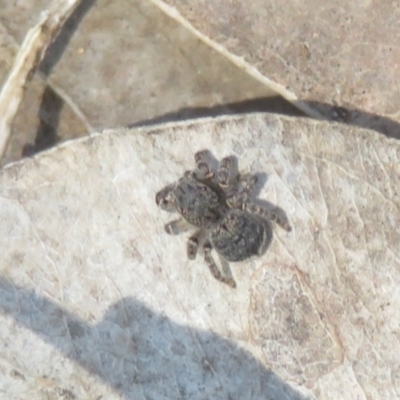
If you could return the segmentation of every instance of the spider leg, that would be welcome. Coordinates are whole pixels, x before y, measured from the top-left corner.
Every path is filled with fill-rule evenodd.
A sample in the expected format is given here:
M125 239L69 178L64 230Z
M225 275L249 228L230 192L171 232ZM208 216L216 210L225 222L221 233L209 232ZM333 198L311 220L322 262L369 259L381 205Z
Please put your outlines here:
M212 244L208 241L207 240L203 247L204 253L204 259L211 273L214 277L216 279L221 282L226 284L235 289L236 285L236 284L233 278L230 276L227 277L222 275L222 274L219 270L211 254L212 248Z
M236 284L233 278L230 266L228 261L223 257L219 254L218 254L222 269L223 272L225 276L230 278L234 285L233 287L236 287Z
M247 200L252 191L254 190L258 182L258 178L257 175L253 174L254 175L249 174L251 175L246 175L240 178L240 179L243 183L244 186L241 192L242 196Z
M194 260L196 257L200 243L204 237L204 233L201 229L197 231L191 236L190 236L187 242L187 256L190 260Z
M179 218L179 219L168 222L165 226L165 230L168 234L173 235L177 235L190 229L191 225L185 220L183 218Z
M176 185L175 183L168 185L161 190L156 194L156 204L162 209L169 212L173 212L176 211L174 204L168 199L169 194L170 194Z
M253 214L259 215L263 217L268 220L275 222L288 232L292 229L287 219L282 210L277 207L270 209L265 208L258 205L249 201L245 201L242 205L243 210Z
M197 170L200 172L205 179L210 179L214 178L214 173L208 160L208 156L209 152L207 150L203 150L198 152L195 154L195 161Z
M232 195L228 197L227 202L230 207L239 209L243 208L243 204L248 201L251 193L255 188L258 182L258 178L257 175L253 175L249 174L250 175L245 175L240 177L240 182L244 186L238 191Z
M230 156L222 159L219 165L216 178L217 182L224 192L228 203L229 204L230 199L234 198L238 190L239 178L239 174L237 168L236 157Z
M235 159L233 156L229 156L222 159L219 166L217 173L217 181L220 186L225 189L231 185L237 176L235 161Z

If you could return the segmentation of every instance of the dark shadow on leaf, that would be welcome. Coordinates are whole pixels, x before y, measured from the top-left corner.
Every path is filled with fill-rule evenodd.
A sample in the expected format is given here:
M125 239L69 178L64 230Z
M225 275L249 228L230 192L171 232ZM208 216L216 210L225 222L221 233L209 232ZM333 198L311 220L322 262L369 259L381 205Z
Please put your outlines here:
M229 340L210 332L199 330L178 324L167 317L151 310L147 305L133 298L124 298L109 307L102 321L93 325L66 310L49 300L36 294L33 290L24 289L3 278L0 278L0 311L13 317L17 324L28 329L66 356L100 378L127 399L133 400L138 398L155 399L165 398L176 399L226 399L305 400L304 396L258 362L252 355ZM23 371L15 371L22 376ZM72 396L77 396L69 390Z
M130 128L134 127L154 125L169 122L208 117L217 117L227 115L238 115L265 112L297 117L309 117L290 103L282 98L278 96L276 97L262 98L240 102L226 104L208 108L204 107L185 108L147 120L139 121L129 125ZM325 120L372 130L391 138L400 139L400 123L387 117L382 116L357 109L342 107L320 102L302 101L311 108L318 111Z
M151 119L139 121L128 125L129 128L159 124L163 123L201 118L210 117L217 117L225 115L246 114L250 113L267 112L293 116L305 116L303 112L287 101L278 95L274 97L270 97L260 98L238 102L219 105L211 107L201 107L183 108L176 111L159 116Z
M46 86L39 110L39 115L40 123L37 130L34 144L26 144L23 149L22 156L31 156L39 152L54 146L59 140L57 133L60 117L60 115L64 105L64 101L60 97L50 86Z
M25 144L22 152L22 156L32 156L37 153L53 146L60 140L57 134L61 112L65 102L58 95L50 86L46 86L39 109L38 114L40 122L35 138L35 144ZM55 66L61 58L73 35L75 33L84 17L96 2L96 0L85 0L80 3L62 27L54 42L50 45L46 54L39 67L40 72L46 77L50 74Z
M305 101L310 107L320 112L327 120L342 123L348 125L372 130L391 138L400 139L400 123L387 117L372 113L367 112L359 109L343 107L321 102Z
M61 58L73 35L79 27L79 25L85 16L93 6L97 0L85 0L80 2L66 22L65 22L56 38L47 51L46 54L39 67L40 72L47 77Z

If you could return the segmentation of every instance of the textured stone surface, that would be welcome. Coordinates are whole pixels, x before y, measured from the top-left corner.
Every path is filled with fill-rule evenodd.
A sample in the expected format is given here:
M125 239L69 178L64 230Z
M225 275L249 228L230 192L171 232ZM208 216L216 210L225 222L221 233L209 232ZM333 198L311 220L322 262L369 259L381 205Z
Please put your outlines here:
M377 0L357 2L313 0L302 2L297 1L253 0L246 2L238 0L164 0L167 4L172 5L197 29L204 35L225 47L230 52L243 58L265 76L294 92L299 99L315 107L328 117L361 126L375 129L383 133L400 138L399 130L400 115L399 111L400 95L398 90L400 55L398 22L400 18L400 5L398 1L384 2ZM163 3L158 0L151 0L156 3Z
M1 290L0 295L0 369L2 374L0 396L5 399L82 398L137 398L250 399L398 399L400 392L399 298L400 262L398 257L400 200L397 189L400 180L398 143L370 131L357 130L341 125L268 115L208 120L132 130L111 131L67 144L29 160L11 165L0 173ZM259 196L284 208L294 229L289 234L275 227L273 242L263 258L231 266L238 287L235 291L213 279L201 258L189 262L185 255L185 236L169 237L162 226L173 217L155 207L154 193L193 166L193 153L207 147L219 158L229 154L237 155L241 171L263 171L269 176Z
M295 108L281 99L271 100L277 94L258 82L201 41L190 32L147 0L116 0L111 2L103 0L84 0L51 47L41 67L42 75L36 77L29 85L14 124L12 137L8 153L2 164L19 159L22 153L26 155L49 146L58 141L87 134L92 130L131 125L156 119L160 121L183 119L198 116L237 112L250 109L294 112ZM4 80L12 64L15 52L30 27L37 23L40 14L50 2L23 0L15 2L0 0L0 81ZM247 105L241 103L255 99L263 99Z

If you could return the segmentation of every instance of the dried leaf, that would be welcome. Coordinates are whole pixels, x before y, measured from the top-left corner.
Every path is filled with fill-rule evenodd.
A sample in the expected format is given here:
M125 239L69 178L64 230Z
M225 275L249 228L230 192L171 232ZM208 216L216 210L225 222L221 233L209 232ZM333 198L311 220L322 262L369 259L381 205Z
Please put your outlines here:
M132 130L117 130L70 143L23 162L11 165L1 172L0 233L2 237L0 302L2 369L9 399L56 398L69 391L77 398L118 395L125 398L258 399L317 399L396 398L400 387L399 340L400 299L397 294L400 283L399 234L399 143L367 131L329 123L261 114L240 117L213 119ZM272 244L264 257L231 267L239 287L234 290L213 279L201 257L189 262L185 254L185 236L168 236L162 227L172 217L155 206L154 194L193 166L193 153L207 147L218 158L231 154L238 156L240 170L266 172L268 179L259 196L284 208L294 229L290 234L276 227Z

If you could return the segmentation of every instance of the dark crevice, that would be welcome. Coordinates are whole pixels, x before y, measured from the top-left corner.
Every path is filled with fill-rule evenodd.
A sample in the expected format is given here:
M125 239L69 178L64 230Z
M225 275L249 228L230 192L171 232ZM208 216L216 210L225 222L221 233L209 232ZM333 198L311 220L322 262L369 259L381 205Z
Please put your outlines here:
M45 90L42 97L41 105L39 111L39 116L40 122L37 130L34 144L26 144L23 149L22 156L31 156L39 152L54 146L59 140L57 133L60 117L60 115L64 105L64 101L50 86L46 86Z
M26 144L23 149L22 156L31 156L39 152L49 148L58 143L59 139L57 133L59 125L61 111L64 105L63 99L58 96L51 87L47 85L43 94L41 103L39 107L38 114L40 122L35 138L34 144ZM39 66L39 70L44 77L48 77L57 63L59 62L69 43L84 17L96 2L96 0L84 0L79 4L65 23L54 41L49 47L44 58Z
M84 0L78 5L66 22L65 22L55 40L49 47L44 58L39 67L40 72L45 76L48 76L59 61L64 53L74 34L77 30L81 22L85 16L93 6L97 0Z
M254 99L214 106L215 107L189 107L180 109L151 119L138 121L129 125L130 128L135 127L159 124L169 122L186 120L209 117L217 117L225 115L233 115L253 113L266 112L292 116L307 116L296 107L281 97L276 96L274 97L267 97Z
M400 139L400 123L390 118L376 114L367 112L359 109L343 107L321 102L303 101L309 106L318 111L325 116L326 120L338 122L348 125L372 130L391 138Z

